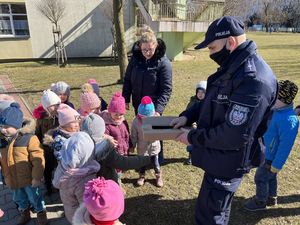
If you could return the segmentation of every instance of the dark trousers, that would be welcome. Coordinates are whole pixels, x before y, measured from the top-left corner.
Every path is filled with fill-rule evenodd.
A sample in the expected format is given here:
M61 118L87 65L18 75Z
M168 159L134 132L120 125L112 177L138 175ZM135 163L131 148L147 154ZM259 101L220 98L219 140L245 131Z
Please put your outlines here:
M270 197L276 197L277 195L277 174L270 171L270 165L266 164L263 164L263 165L257 168L254 179L256 184L256 196L258 200L265 202L267 202L269 196Z
M235 193L241 182L242 178L225 179L221 179L217 178L205 173L197 200L195 216L196 221L196 225L227 225L229 221L232 200Z
M52 187L52 175L53 171L57 166L57 161L55 157L52 149L51 149L47 146L43 146L44 150L45 164L44 176L46 188L49 189Z

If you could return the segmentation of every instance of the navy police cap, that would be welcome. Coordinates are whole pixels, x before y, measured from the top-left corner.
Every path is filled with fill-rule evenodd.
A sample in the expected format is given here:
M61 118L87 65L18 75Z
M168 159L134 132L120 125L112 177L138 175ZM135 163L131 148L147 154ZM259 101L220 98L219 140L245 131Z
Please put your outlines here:
M226 38L230 36L237 36L241 35L245 33L244 28L244 24L241 18L239 17L227 16L225 16L218 19L211 23L205 35L205 40L196 46L195 49L201 49L207 47L207 45L216 40Z

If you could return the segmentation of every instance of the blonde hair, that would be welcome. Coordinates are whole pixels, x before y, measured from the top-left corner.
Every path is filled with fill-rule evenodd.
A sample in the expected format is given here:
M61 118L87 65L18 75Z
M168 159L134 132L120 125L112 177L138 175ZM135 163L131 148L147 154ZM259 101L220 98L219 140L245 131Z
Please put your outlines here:
M88 83L86 83L82 85L81 88L82 93L91 93L92 92L93 94L94 91L92 85Z
M153 31L149 26L144 25L140 30L141 36L140 40L140 44L145 43L152 43L157 44L157 39L154 32Z

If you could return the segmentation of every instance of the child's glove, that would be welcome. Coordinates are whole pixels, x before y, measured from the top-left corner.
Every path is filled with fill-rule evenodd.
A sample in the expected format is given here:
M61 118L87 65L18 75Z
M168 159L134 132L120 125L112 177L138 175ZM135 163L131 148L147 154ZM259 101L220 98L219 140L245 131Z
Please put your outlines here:
M41 185L41 180L32 179L32 187L35 188Z

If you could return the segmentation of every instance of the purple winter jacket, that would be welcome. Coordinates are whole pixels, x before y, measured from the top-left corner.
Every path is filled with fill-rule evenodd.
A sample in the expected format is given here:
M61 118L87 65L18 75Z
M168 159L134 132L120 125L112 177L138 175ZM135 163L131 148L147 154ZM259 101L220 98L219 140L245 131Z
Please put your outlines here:
M120 155L128 155L129 148L131 147L129 131L129 126L126 120L125 120L120 124L119 125L114 122L111 117L109 112L106 110L101 112L101 116L105 122L106 130L105 129L105 134L112 136L118 143L117 150Z

